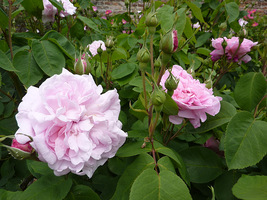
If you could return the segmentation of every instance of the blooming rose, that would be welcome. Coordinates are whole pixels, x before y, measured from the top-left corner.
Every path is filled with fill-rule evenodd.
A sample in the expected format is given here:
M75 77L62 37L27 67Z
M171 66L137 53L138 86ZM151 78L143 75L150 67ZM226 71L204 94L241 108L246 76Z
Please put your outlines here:
M105 13L107 15L111 14L113 12L110 10L106 10Z
M246 53L250 52L251 48L259 43L250 41L252 40L244 39L239 48L239 38L237 37L233 37L230 39L229 39L225 37L223 38L212 39L212 46L216 49L210 53L211 57L212 60L215 61L221 58L224 54L225 53L228 59L228 60L232 60L234 62L239 62L243 61L246 63L250 61L251 59L251 57ZM222 44L224 40L226 41L227 45L224 51Z
M96 41L95 41L87 46L88 49L89 47L89 50L93 56L97 55L98 53L97 54L97 50L101 45L101 48L104 52L106 49L106 47L104 42L100 40Z
M245 26L248 22L244 20L242 19L244 18L240 18L238 21L240 26L242 27Z
M232 37L231 39L227 39L226 37L224 38L227 43L226 49L225 50L227 54L227 58L230 60L234 59L232 60L235 62L239 62L243 61L246 63L250 61L251 59L252 58L248 55L245 55L250 51L253 46L257 45L258 42L252 42L251 40L245 39L243 41L238 50L239 42L239 38L237 37Z
M43 23L52 22L54 21L54 18L57 12L57 8L53 6L51 2L48 0L43 0L44 11L43 9L42 13L42 17ZM66 17L66 16L75 14L76 10L76 7L68 0L56 0L59 2L63 4L64 11L63 9L60 13L60 17Z
M225 40L222 38L218 38L216 39L212 39L212 46L216 49L210 53L212 61L216 61L221 58L222 55L224 55L224 50L222 46L222 42Z
M30 142L28 142L24 144L19 143L16 139L15 137L12 141L11 147L14 148L16 148L26 152L31 153L33 149L31 145L28 143Z
M196 128L200 127L200 121L203 122L207 119L206 113L207 113L213 116L219 112L220 108L220 101L223 99L220 97L214 97L212 89L205 88L205 84L199 82L199 80L194 79L191 75L186 72L181 66L174 65L171 72L175 78L179 79L178 87L174 91L172 96L173 100L178 104L179 110L178 115L173 115L169 117L170 122L176 124L181 124L184 118L189 119L192 125ZM169 76L169 72L170 71L166 70L161 80L160 84L165 91L165 82Z
M96 6L92 6L93 11L96 12L98 9Z
M80 175L86 175L91 178L98 166L103 165L109 158L113 157L118 149L125 141L127 134L121 130L122 124L118 119L120 111L120 103L117 90L111 90L101 95L103 88L96 85L91 75L75 75L64 69L60 75L55 75L49 78L41 84L39 88L33 87L29 87L27 92L18 108L18 113L16 117L19 128L15 136L18 142L22 144L29 142L38 154L38 158L43 162L47 162L49 167L54 170L55 175L63 175L71 172ZM31 136L32 142L26 135Z

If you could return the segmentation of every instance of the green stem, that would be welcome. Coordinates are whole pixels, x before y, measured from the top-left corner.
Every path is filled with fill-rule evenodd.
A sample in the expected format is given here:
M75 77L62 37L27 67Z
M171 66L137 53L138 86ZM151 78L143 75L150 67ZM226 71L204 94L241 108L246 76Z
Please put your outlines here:
M8 16L9 17L8 20L8 33L9 31L8 38L8 42L10 50L11 60L13 60L13 56L12 41L12 32L11 34L12 30L11 31L12 27L12 3L13 5L12 0L8 0L9 5L9 9Z
M143 70L141 70L142 79L143 87L144 98L145 104L145 110L148 111L147 102L146 88L145 81L145 71Z
M150 38L150 54L151 68L151 72L153 78L154 76L154 70L153 55L153 36L151 33Z

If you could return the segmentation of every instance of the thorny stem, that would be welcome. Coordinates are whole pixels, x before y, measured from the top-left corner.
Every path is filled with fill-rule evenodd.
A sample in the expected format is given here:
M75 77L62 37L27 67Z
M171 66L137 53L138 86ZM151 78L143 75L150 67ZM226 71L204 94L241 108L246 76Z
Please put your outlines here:
M151 68L151 74L153 78L154 76L154 70L153 55L153 34L151 34L150 37L150 54Z
M157 82L158 87L160 84L161 79L165 70L165 67L167 66L162 65L161 68L159 76Z
M12 41L12 35L11 37L12 33L11 34L12 29L11 31L12 25L12 3L13 5L12 0L8 0L9 5L9 9L8 16L9 16L8 20L9 18L8 23L8 33L9 31L8 38L8 42L10 50L11 60L13 60L13 56Z
M184 121L184 122L180 129L171 137L170 137L166 143L166 145L172 140L176 137L182 133L181 131L185 126L186 125L188 120Z
M148 110L147 103L146 87L145 84L145 71L143 70L141 70L142 79L143 87L144 98L145 104L145 110L147 111Z
M266 98L267 98L267 95L265 95L260 101L257 105L254 112L254 118L258 117L257 116L257 114L258 108L262 101Z

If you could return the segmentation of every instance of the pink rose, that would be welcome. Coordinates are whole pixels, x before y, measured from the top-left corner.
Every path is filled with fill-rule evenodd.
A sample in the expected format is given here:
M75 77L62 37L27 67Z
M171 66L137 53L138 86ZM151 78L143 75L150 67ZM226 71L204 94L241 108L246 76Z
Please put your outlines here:
M254 27L258 26L259 24L256 22L255 22L251 25Z
M14 148L16 148L26 152L31 153L33 149L31 145L28 143L30 142L28 142L24 144L19 143L16 139L15 137L12 141L11 147Z
M210 53L212 61L216 61L221 58L221 56L225 55L224 54L224 50L222 46L222 44L224 40L223 38L219 38L215 39L212 39L212 46L216 49Z
M105 16L100 17L105 20L107 20L107 17Z
M110 10L106 10L105 13L107 15L111 14L113 12Z
M122 23L125 24L127 23L127 21L123 19L122 18Z
M47 0L43 0L44 11L43 9L42 14L42 19L43 23L52 22L54 21L54 18L57 12L57 8L52 5L52 3L51 3Z
M42 17L43 23L52 22L54 21L54 18L57 12L58 12L56 6L55 8L49 0L43 0L44 11L43 9L42 13ZM59 2L63 4L64 11L63 9L60 13L60 17L66 17L66 16L75 14L76 10L76 7L68 0L56 0Z
M106 47L104 42L100 40L96 41L95 41L87 46L88 49L89 47L89 50L93 56L97 55L98 53L97 54L97 50L101 45L101 48L104 52L106 49Z
M220 110L220 101L223 99L220 97L214 97L212 89L205 88L205 84L199 82L199 80L194 79L191 75L186 72L181 66L174 65L171 72L175 78L179 79L178 87L174 91L172 97L179 107L179 111L177 116L173 115L169 117L170 122L177 124L181 124L184 118L189 119L192 125L196 128L200 127L200 121L205 122L207 118L206 113L211 114L209 115L215 116ZM167 69L162 78L160 84L165 91L165 82L169 76L169 72Z
M93 11L96 12L98 9L96 6L92 6Z
M248 22L244 20L242 19L244 18L240 18L238 21L240 26L242 27L245 26Z
M101 95L103 90L101 86L96 85L91 75L74 75L65 69L63 71L60 75L55 75L49 78L41 84L39 88L33 86L29 87L27 93L23 98L18 108L18 113L16 117L19 128L15 136L18 142L22 144L29 142L38 154L38 158L43 162L47 162L49 167L54 170L55 175L59 176L71 172L80 175L92 176L97 167L104 164L108 158L115 156L117 150L125 141L127 134L121 130L122 124L118 119L120 111L120 101L116 90L111 90ZM34 140L31 142L26 135L30 136ZM23 133L24 135L18 133Z
M234 59L232 60L235 62L239 62L243 61L246 63L250 61L251 59L252 58L248 55L245 55L249 52L250 52L252 47L256 45L257 45L258 42L252 42L251 40L245 39L243 41L238 50L239 42L239 38L237 37L232 37L231 39L227 39L226 37L224 38L227 43L226 49L225 50L227 54L227 58L230 60Z

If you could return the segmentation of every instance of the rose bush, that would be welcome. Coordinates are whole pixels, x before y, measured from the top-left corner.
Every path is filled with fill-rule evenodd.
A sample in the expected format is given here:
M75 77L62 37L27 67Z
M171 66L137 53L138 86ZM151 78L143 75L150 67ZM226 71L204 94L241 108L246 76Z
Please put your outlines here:
M63 68L63 72L59 75L55 75L43 82L39 88L34 87L30 87L27 92L18 108L18 113L16 117L19 127L16 135L16 139L19 143L24 144L29 142L30 138L24 135L30 136L33 141L29 143L36 151L40 160L48 163L49 167L54 170L55 175L63 175L70 172L80 175L86 175L91 177L98 166L103 165L107 159L113 157L118 149L125 141L127 134L121 130L122 125L118 118L120 111L120 103L116 89L102 94L102 87L96 85L91 75L82 75L84 76L74 75Z

